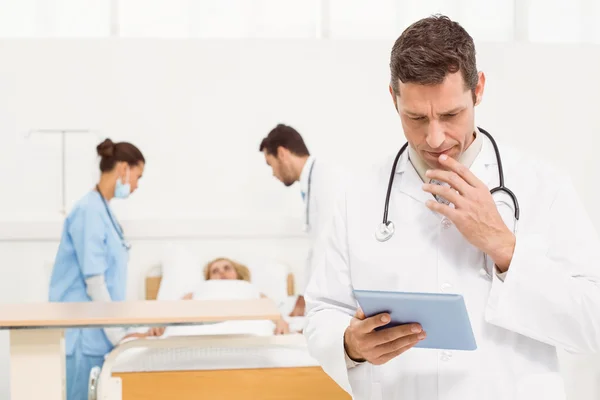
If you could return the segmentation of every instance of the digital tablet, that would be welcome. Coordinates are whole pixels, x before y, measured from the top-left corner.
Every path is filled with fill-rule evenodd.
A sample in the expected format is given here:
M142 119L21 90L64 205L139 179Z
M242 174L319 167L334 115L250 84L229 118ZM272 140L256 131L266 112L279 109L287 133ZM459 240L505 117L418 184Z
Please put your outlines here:
M354 294L361 308L367 317L373 316L382 313L389 313L391 317L391 322L377 329L384 329L403 324L412 323L419 323L426 333L427 337L414 347L421 348L452 350L475 350L477 346L466 307L462 295L456 294L424 293L354 290Z

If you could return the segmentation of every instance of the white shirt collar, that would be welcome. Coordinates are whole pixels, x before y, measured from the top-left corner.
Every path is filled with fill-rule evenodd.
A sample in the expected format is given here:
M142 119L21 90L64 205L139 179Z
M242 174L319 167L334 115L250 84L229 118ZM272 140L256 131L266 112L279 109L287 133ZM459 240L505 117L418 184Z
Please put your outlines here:
M309 156L301 172L301 174L299 180L301 192L306 193L308 190L308 183L309 179L310 171L314 162L315 162L315 158L313 156Z

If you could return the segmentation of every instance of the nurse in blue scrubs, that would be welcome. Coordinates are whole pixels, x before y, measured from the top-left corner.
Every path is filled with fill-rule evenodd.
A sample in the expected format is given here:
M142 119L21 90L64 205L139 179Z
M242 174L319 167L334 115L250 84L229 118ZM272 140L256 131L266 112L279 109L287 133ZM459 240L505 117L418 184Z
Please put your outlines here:
M133 145L125 142L115 143L108 139L96 147L100 158L101 177L95 189L86 194L74 207L65 221L61 240L55 262L50 284L49 298L51 302L123 301L126 297L127 267L129 246L124 237L123 231L109 205L113 198L127 199L136 189L145 167L145 160L139 149ZM105 355L118 343L125 338L135 336L139 337L161 335L164 329L154 328L145 333L128 334L124 328L86 329L68 329L65 336L67 380L67 400L87 400L89 373L94 366L102 366Z

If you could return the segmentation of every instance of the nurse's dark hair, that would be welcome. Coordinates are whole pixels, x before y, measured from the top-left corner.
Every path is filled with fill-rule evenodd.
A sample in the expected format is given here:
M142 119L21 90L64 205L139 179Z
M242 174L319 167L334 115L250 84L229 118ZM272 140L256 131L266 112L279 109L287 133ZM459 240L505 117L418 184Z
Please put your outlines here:
M478 81L478 73L476 65L476 53L473 39L461 25L445 16L437 14L418 21L409 26L396 41L392 49L390 58L391 86L395 95L399 95L398 82L426 85L434 85L441 84L449 73L461 72L466 88L471 90L473 94Z
M145 158L139 149L131 143L123 142L114 143L112 140L107 138L97 146L97 154L101 157L100 164L100 168L101 172L108 172L114 169L117 162L127 162L131 168L141 163L145 163Z
M302 137L297 130L290 126L283 124L279 124L273 128L265 138L261 142L259 149L260 153L266 150L267 154L277 156L279 147L285 148L297 156L309 156L310 154Z

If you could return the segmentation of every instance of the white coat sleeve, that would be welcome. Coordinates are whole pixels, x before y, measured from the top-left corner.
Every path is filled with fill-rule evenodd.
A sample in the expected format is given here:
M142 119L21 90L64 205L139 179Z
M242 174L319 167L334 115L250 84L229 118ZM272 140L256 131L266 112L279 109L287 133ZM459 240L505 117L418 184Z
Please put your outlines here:
M352 395L348 375L348 369L344 344L344 333L356 311L356 301L353 295L350 277L348 247L346 230L345 201L344 196L340 196L340 200L333 217L332 221L315 247L315 263L313 273L305 294L306 308L306 325L304 331L310 354L317 359L325 372L341 387Z
M486 311L486 321L490 323L573 353L600 353L600 259L598 255L600 240L572 185L568 181L558 191L547 212L540 220L535 235L529 230L521 234L517 231L514 255L503 282L495 273Z

